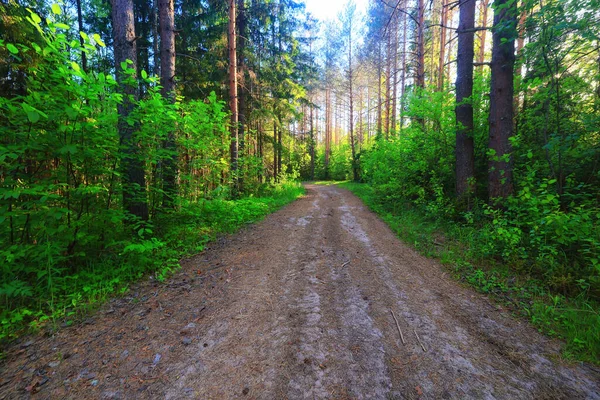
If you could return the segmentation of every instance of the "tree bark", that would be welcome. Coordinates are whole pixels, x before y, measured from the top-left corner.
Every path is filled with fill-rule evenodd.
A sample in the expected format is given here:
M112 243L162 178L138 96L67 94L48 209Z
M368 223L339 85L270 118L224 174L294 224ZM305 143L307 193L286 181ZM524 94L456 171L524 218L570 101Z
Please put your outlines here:
M381 137L382 133L383 133L382 128L382 79L382 37L378 42L378 86L378 92L377 115L377 137Z
M425 7L424 0L418 0L418 11L417 39L416 66L416 70L415 85L423 90L425 87L425 51L424 47L425 43L424 33L425 25Z
M123 100L118 106L118 130L124 154L121 161L124 209L132 216L145 221L148 217L148 211L144 163L141 157L138 144L134 134L137 126L132 126L126 121L133 110L137 100L136 79L137 63L136 40L134 24L133 0L113 0L112 9L114 52L116 75L120 90L123 95ZM126 69L121 67L126 64Z
M474 169L473 108L471 101L473 86L474 32L476 0L464 0L460 3L459 14L458 39L456 93L456 106L455 111L457 124L455 153L456 157L456 193L459 200L469 200L474 190Z
M406 65L407 57L406 53L407 45L407 31L408 17L406 13L403 13L403 42L402 57L401 88L401 92L400 115L400 132L404 125L404 113L406 98L405 94L406 84ZM408 0L404 0L404 5L406 8L407 1Z
M349 11L348 18L348 67L349 89L349 134L351 150L352 162L353 180L357 183L359 175L359 169L355 146L354 129L354 118L353 85L353 77L352 50L353 43L352 36L352 25L353 11Z
M440 37L440 48L438 66L438 77L437 90L442 91L444 86L445 70L444 65L445 67L446 32L447 21L448 11L448 7L447 0L442 0L441 18Z
M396 127L397 105L397 97L398 93L397 89L398 83L397 79L398 67L398 49L399 41L398 37L399 31L399 25L398 12L394 18L394 24L393 28L394 36L392 52L393 52L393 63L392 67L393 71L392 88L391 120L391 130L392 134L396 134Z
M245 84L245 72L246 68L245 57L245 53L246 43L248 35L247 30L247 15L244 0L238 0L238 17L239 45L237 49L238 65L239 70L238 77L238 106L239 110L238 121L238 130L239 145L238 152L241 153L241 160L238 154L238 165L240 162L243 164L239 166L238 183L238 191L244 192L244 182L243 163L244 159L245 137L246 133L248 108L247 103L247 94L248 90Z
M160 75L159 44L159 36L158 29L159 19L158 0L153 0L153 4L152 19L151 27L153 39L153 73L156 77Z
M478 56L477 61L481 68L485 60L485 48L487 29L487 20L489 0L483 0L481 4L481 11L482 15L481 20L481 25L483 29L480 32L480 39Z
M390 131L390 124L391 102L391 94L392 56L393 52L392 47L392 41L391 39L392 35L389 30L387 33L387 47L386 51L387 55L386 60L386 84L385 99L386 97L385 106L385 138L388 139Z
M510 157L512 148L510 142L514 127L513 120L514 112L513 107L515 50L517 2L509 0L495 0L494 23L491 70L490 105L489 124L489 141L490 157L488 163L489 170L488 175L488 193L490 200L497 198L505 198L513 193L512 164Z
M229 0L229 13L228 32L229 54L229 102L231 115L230 128L230 163L232 187L232 191L233 197L237 197L237 180L238 158L238 109L237 86L237 63L236 40L236 0Z
M175 103L175 63L176 59L175 44L174 5L174 0L158 0L159 12L160 46L161 79L160 80L162 88L161 93L166 100L171 103ZM177 169L177 152L175 140L175 123L167 125L168 130L164 146L167 152L166 158L164 162L164 198L163 205L167 208L172 208L175 204L175 200L177 193L176 181Z

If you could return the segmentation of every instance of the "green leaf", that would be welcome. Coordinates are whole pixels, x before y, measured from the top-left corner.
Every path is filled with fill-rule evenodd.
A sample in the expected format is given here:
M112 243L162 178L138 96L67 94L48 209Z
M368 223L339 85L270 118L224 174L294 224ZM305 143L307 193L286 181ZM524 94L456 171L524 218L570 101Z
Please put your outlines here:
M63 23L54 23L53 25L57 28L68 30L69 28L70 30L70 26Z
M8 43L6 46L9 52L13 54L18 54L19 50L12 44Z
M80 68L78 64L76 62L72 61L71 64L72 68L77 72L80 72Z
M141 73L141 75L143 79L147 79L148 77L147 72L144 70L142 70Z
M102 40L99 34L95 33L96 34L93 34L94 41L100 46L102 47L106 47L105 43Z
M35 123L39 121L40 117L39 113L37 111L33 110L29 111L27 111L27 115L28 119L31 123Z
M86 41L90 40L89 39L88 35L84 32L80 32L80 36Z
M67 154L67 153L71 154L75 154L77 151L77 146L72 144L70 144L62 147L59 151L60 154Z
M62 14L62 11L59 5L55 3L51 5L51 8L53 13L58 15Z
M31 19L32 19L35 24L37 24L41 23L42 20L41 19L36 13L30 12Z
M120 63L120 65L123 70L127 70L127 62L124 61Z

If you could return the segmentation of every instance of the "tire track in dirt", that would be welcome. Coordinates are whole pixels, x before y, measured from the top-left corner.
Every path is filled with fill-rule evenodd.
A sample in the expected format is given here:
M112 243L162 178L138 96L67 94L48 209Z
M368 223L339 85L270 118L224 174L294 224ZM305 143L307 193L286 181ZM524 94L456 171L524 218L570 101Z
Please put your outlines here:
M182 270L164 285L151 281L138 284L127 298L113 300L84 324L61 330L52 337L26 338L7 350L7 357L0 365L0 399L26 398L113 399L145 398L187 399L437 399L441 398L508 399L600 399L600 373L596 367L581 364L569 365L558 363L560 343L544 337L524 322L513 319L483 296L448 279L444 268L402 244L387 226L350 193L334 186L307 185L307 195L248 229L224 239L200 255L183 262ZM407 344L402 344L391 311L396 315ZM426 348L424 352L414 333Z

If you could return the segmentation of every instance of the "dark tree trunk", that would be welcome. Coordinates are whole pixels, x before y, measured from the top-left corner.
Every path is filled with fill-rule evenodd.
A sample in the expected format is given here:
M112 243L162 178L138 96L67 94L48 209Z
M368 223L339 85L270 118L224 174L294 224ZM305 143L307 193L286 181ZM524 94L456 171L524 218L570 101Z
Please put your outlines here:
M509 0L496 0L495 4L491 72L489 128L489 148L491 153L489 161L488 184L488 194L490 199L507 197L513 193L513 187L510 137L513 133L513 106L515 50L514 45L516 35L516 15L517 3Z
M175 63L176 59L175 44L174 9L174 0L159 0L158 4L159 8L160 50L161 78L162 94L164 98L171 103L175 103ZM173 208L177 192L176 182L177 168L177 152L175 140L175 124L173 123L167 127L168 131L164 145L167 152L167 156L164 162L164 199L163 203L166 208Z
M456 157L456 194L459 199L468 201L474 189L474 157L473 120L473 107L471 101L473 86L474 33L476 0L466 0L460 3L459 14L457 68L456 91L456 107L455 111L457 124L455 153Z
M117 79L124 100L118 106L118 129L121 143L124 152L121 164L122 171L123 199L124 209L133 216L143 220L148 220L148 212L144 163L139 152L139 147L134 134L136 127L128 124L127 119L134 108L137 97L135 82L127 83L128 79L136 77L137 65L136 40L134 25L133 0L113 0L112 11L115 67ZM129 59L132 64L127 64L127 72L122 67Z

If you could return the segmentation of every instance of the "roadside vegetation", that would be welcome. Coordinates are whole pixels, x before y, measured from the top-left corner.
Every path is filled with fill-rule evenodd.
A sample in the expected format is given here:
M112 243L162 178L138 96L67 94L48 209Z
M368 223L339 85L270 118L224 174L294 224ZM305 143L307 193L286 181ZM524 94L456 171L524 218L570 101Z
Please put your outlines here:
M500 221L498 216L489 216L484 212L468 221L459 221L433 215L422 208L405 204L401 206L394 202L387 201L372 185L344 181L340 186L350 190L362 199L368 207L379 215L402 240L425 256L437 258L452 272L455 278L490 296L522 317L529 319L541 332L564 339L566 343L563 354L566 359L592 362L598 364L600 360L600 306L589 282L589 276L581 274L573 276L576 272L572 271L566 276L574 282L571 286L563 283L567 280L550 273L544 274L542 259L537 266L530 265L525 257L515 257L528 249L523 243L515 242L510 251L502 245L504 231L498 225L507 225L514 223L506 219ZM568 270L568 265L557 266L561 271Z

